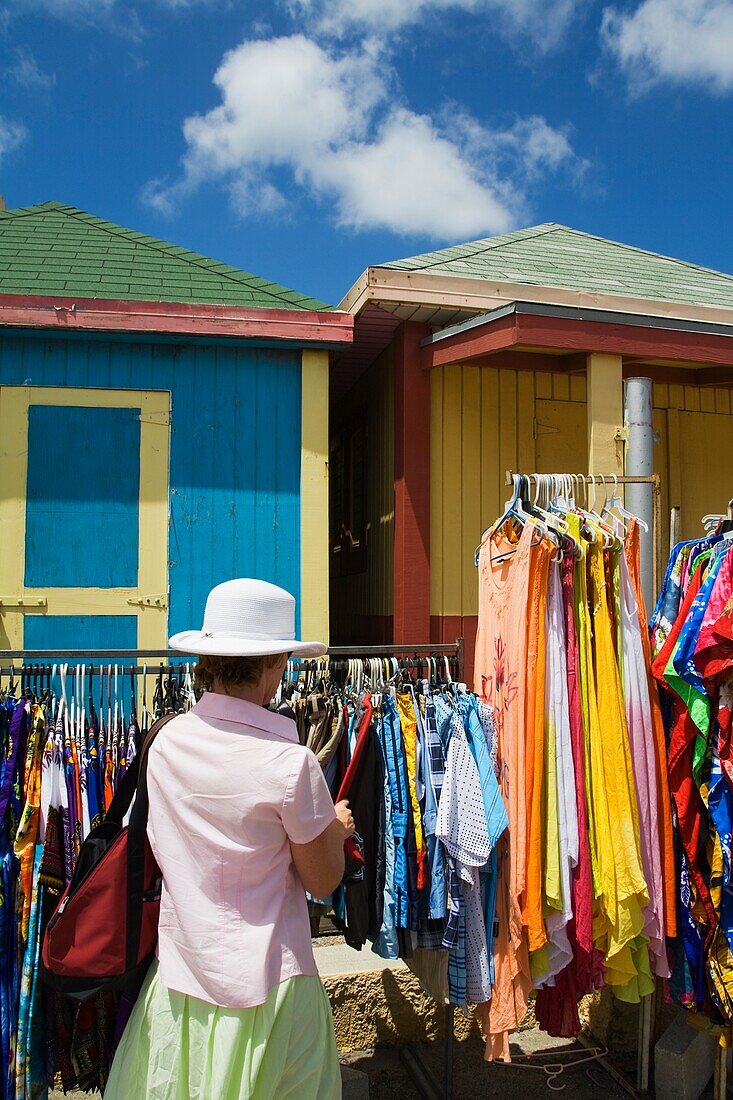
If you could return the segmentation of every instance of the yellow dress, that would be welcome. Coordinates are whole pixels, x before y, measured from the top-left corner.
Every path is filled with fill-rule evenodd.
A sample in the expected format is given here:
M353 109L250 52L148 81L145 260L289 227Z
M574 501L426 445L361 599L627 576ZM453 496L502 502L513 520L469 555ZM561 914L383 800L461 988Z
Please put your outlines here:
M644 910L649 900L641 860L637 802L628 732L608 607L602 543L600 537L589 549L589 589L596 706L590 706L587 736L589 744L590 798L589 804L593 825L592 833L597 871L597 905L594 912L594 942L603 951L607 985L612 985L617 996L633 1000L653 989L644 926Z

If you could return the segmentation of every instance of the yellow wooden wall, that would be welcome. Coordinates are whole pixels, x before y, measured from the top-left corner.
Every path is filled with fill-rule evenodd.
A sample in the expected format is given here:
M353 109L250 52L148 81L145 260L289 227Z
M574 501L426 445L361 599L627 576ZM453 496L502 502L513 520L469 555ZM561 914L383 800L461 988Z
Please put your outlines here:
M496 519L509 495L504 476L507 470L549 472L587 469L586 377L461 365L431 370L431 616L469 616L477 614L477 575L473 562L474 550L484 529Z
M668 548L668 527L671 506L681 506L681 537L690 539L701 532L700 520L705 513L726 512L728 502L733 496L733 404L730 392L727 388L655 384L653 390L654 424L659 440L656 446L655 467L662 476L663 547L666 556Z
M507 470L547 472L588 470L586 377L458 365L431 371L431 616L469 616L477 614L477 578L472 556L483 530L500 515L509 492L504 479ZM681 506L681 537L688 538L701 533L700 517L709 512L724 512L733 494L733 401L727 388L654 384L655 469L662 477L662 545L664 561L668 553L670 507Z

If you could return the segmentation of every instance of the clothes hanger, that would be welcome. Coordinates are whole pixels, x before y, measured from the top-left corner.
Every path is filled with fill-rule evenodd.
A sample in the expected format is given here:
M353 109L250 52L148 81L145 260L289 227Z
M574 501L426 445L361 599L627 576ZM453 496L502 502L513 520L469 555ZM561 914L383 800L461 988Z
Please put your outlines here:
M633 513L625 507L618 491L618 478L614 473L614 491L609 504L609 509L613 509L620 516L629 521L634 521L643 529L645 533L649 533L649 524L644 520Z
M474 565L478 568L480 552L487 537L491 537L495 531L499 530L509 518L515 518L522 524L529 519L523 508L521 497L521 488L524 475L512 474L513 492L510 500L505 503L504 514L494 523L485 529L481 536L480 542L474 553Z

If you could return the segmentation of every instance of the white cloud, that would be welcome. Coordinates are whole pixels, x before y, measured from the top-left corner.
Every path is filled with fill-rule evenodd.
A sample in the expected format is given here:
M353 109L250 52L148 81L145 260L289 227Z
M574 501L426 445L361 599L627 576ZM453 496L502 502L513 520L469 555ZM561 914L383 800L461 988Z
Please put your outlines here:
M461 10L481 15L494 13L500 17L495 26L506 34L522 33L529 36L546 49L556 45L566 30L580 4L580 0L288 0L292 13L305 15L319 32L338 37L359 29L379 34L395 32L414 24L431 14Z
M633 85L639 87L661 81L702 83L717 91L724 92L733 89L733 3L729 0L645 0L630 14L611 7L604 11L602 35L605 44L628 74Z
M15 149L25 141L27 137L27 131L24 125L0 115L0 162L9 153Z
M16 52L16 63L7 69L7 75L22 87L29 89L48 89L54 86L56 82L56 75L46 73L41 70L36 59L29 49L21 46Z
M181 175L175 182L151 181L143 191L143 200L164 213L171 213L205 181L226 185L241 215L281 210L286 206L285 185L331 206L336 223L356 230L383 228L402 234L426 234L440 240L507 230L523 213L526 201L525 187L538 175L578 165L567 134L538 117L521 120L506 129L493 129L448 108L436 119L399 105L395 73L371 40L352 52L328 48L300 35L269 40L247 41L225 56L214 78L222 102L207 113L187 118L182 127L187 146Z

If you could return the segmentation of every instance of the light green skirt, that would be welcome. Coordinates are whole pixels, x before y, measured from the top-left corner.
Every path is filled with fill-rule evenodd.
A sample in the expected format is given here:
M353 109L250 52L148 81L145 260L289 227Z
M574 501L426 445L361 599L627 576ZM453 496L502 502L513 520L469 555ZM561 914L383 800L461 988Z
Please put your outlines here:
M287 1100L340 1100L341 1080L330 1005L319 977L301 976L286 980L271 990L265 1003L252 1008L225 1009L163 987L155 962L147 976L118 1048L104 1095L105 1100Z

